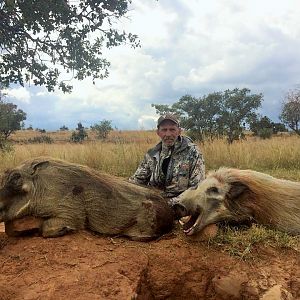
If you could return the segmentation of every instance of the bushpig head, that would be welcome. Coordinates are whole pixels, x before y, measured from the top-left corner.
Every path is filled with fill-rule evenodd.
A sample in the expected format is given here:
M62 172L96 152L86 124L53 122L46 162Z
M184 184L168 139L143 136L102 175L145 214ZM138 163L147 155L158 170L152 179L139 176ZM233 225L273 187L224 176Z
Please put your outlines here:
M247 186L239 182L226 182L217 177L212 174L200 183L196 189L189 189L184 192L177 198L178 202L173 206L177 219L181 219L180 223L183 227L184 232L188 235L192 235L203 230L207 225L220 222L221 221L235 221L241 217L235 214L235 201L246 196L247 190Z

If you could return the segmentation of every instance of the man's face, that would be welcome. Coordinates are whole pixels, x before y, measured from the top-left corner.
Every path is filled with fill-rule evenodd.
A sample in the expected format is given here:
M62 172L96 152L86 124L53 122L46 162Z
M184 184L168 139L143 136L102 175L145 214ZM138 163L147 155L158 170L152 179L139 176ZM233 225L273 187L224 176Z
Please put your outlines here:
M157 133L158 135L161 139L164 144L169 147L174 145L178 137L181 133L181 129L173 122L168 120L166 120L162 122L157 130Z

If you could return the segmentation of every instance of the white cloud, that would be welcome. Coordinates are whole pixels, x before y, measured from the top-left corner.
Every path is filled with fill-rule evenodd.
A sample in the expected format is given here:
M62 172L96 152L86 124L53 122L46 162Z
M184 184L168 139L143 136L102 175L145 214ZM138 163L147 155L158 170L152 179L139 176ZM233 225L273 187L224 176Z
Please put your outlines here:
M12 98L17 100L20 102L26 103L30 103L30 97L31 97L30 93L27 88L23 87L20 87L16 88L8 89L4 90L4 94L5 92L9 98Z
M156 128L157 117L152 115L143 115L138 119L139 129L144 129L149 128L147 129L152 129Z

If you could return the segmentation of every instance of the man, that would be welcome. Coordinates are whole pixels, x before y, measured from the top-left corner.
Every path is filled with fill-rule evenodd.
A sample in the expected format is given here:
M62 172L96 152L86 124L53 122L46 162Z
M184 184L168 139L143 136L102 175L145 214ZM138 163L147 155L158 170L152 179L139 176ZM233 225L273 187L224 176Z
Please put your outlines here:
M161 142L147 152L135 173L129 180L132 182L137 184L153 186L163 190L163 196L170 198L176 197L181 193L190 187L198 186L196 185L205 178L205 169L203 157L197 146L187 137L181 135L181 130L179 122L176 116L171 114L167 114L159 117L157 124L157 134L160 138Z

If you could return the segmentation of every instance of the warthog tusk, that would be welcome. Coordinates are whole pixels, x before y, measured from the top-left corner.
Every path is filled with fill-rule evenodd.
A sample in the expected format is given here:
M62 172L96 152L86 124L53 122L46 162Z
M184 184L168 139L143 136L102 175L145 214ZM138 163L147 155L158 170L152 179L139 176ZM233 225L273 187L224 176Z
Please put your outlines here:
M16 216L19 216L27 207L28 209L28 207L30 203L30 199L24 206L19 209L19 211L17 211Z

